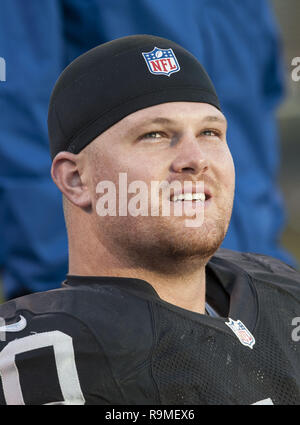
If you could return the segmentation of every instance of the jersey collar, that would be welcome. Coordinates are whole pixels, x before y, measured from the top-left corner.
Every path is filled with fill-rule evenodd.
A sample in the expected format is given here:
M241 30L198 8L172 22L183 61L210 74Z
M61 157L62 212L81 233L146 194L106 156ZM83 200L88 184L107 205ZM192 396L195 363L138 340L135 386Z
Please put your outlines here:
M224 318L231 318L235 320L241 320L247 327L250 331L254 329L257 319L258 309L258 301L256 291L251 277L242 269L232 262L215 254L206 266L206 301ZM163 302L156 291L147 281L140 279L124 277L98 276L87 276L67 275L67 280L63 282L63 287L70 286L96 288L100 286L114 286L141 297ZM190 313L194 318L200 314L185 310L189 316ZM174 309L177 306L172 305Z

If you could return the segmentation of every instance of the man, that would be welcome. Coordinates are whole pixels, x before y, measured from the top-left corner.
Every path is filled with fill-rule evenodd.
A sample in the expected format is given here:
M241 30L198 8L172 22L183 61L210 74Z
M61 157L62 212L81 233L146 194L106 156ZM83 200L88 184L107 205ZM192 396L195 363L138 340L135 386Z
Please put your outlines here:
M74 59L90 49L107 41L133 34L156 34L173 40L194 54L203 65L213 80L225 115L229 119L228 136L230 150L235 162L236 178L235 202L229 227L222 247L244 252L257 252L277 258L293 266L295 262L282 247L280 241L285 222L284 204L278 185L279 154L275 112L282 98L284 77L278 27L268 0L214 0L163 0L32 0L28 3L21 0L2 0L0 19L0 54L7 62L7 82L0 84L0 108L1 112L0 129L0 229L0 264L3 295L6 300L34 292L58 288L68 269L67 241L60 194L50 175L51 162L49 156L46 120L50 93L59 74Z
M300 308L300 277L294 269L273 258L218 249L228 229L234 196L234 166L226 141L226 122L214 88L204 69L192 55L174 42L154 36L130 36L96 47L77 59L63 72L52 93L48 119L53 179L63 194L69 242L69 273L61 289L25 296L1 305L0 315L3 319L0 358L3 404L204 404L300 404L300 359L296 321Z

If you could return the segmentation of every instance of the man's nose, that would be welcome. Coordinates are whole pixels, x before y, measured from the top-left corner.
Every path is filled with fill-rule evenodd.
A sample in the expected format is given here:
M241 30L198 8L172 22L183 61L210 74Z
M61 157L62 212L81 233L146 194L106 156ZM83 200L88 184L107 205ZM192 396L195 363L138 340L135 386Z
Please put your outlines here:
M207 157L204 151L196 137L192 135L185 135L178 142L174 147L176 151L176 154L171 166L173 172L179 173L202 174L208 170L209 166L209 162Z

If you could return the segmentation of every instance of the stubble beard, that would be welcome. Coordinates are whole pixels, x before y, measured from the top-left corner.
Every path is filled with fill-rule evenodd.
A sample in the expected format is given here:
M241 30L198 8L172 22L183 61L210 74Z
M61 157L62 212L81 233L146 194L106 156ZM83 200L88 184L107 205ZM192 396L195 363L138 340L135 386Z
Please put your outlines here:
M182 222L183 218L171 217L172 223L170 223L170 217L131 217L129 220L123 217L115 217L104 225L99 227L102 237L102 242L111 253L119 258L131 268L145 269L166 274L180 273L187 267L204 266L221 245L227 231L230 219L232 207L228 206L218 212L218 217L206 218L200 227L192 228L184 227Z

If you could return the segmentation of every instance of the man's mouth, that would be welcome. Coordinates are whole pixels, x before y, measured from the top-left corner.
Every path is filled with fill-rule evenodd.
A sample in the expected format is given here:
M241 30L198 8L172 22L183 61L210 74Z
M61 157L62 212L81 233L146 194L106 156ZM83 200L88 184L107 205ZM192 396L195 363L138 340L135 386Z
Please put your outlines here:
M176 195L176 194L171 195L170 200L170 201L174 202L193 201L199 201L204 202L210 199L211 197L210 193L206 192L188 192L186 193L181 193Z

